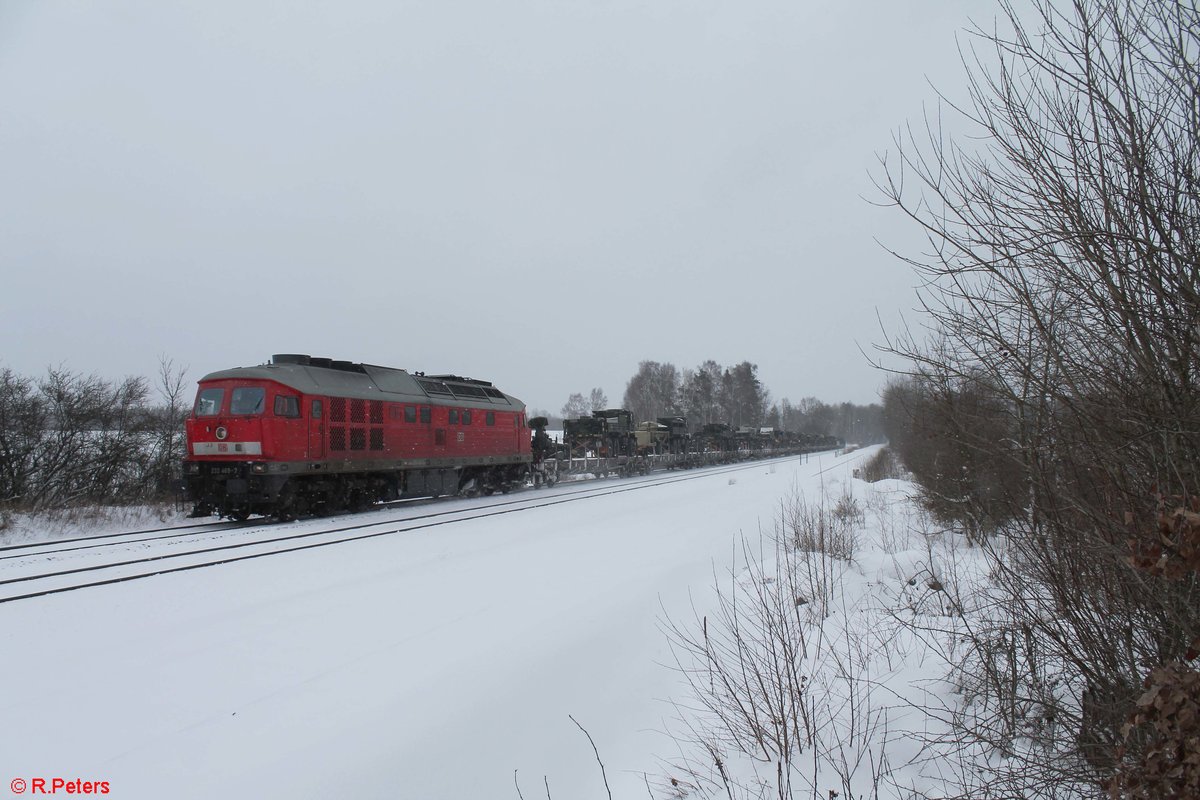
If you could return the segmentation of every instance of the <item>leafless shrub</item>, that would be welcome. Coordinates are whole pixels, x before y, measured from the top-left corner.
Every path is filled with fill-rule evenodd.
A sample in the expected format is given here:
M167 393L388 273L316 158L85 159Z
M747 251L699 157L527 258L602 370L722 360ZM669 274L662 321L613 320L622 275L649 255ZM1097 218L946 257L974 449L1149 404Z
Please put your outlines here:
M887 447L882 447L870 458L865 461L859 469L857 477L871 483L889 479L901 479L905 478L905 472L892 450Z
M865 521L865 513L855 498L848 493L840 496L832 508L828 508L825 501L815 505L808 503L800 494L794 493L781 504L780 526L790 546L799 551L826 555L832 558L847 561L853 559L859 543L859 532Z
M1154 511L1155 494L1200 495L1200 274L1200 118L1195 109L1200 90L1200 12L1192 5L1164 0L1033 0L1027 17L1002 0L1002 23L975 31L983 56L967 47L971 97L957 108L979 136L952 142L938 119L897 138L895 154L883 159L882 195L924 230L931 245L926 256L905 259L921 274L929 338L903 333L885 346L911 360L908 381L893 384L884 400L890 440L924 488L928 508L988 551L994 587L985 623L965 632L959 671L973 695L972 720L959 729L1008 759L984 763L999 777L977 787L981 796L1059 797L1110 784L1122 744L1133 762L1150 739L1124 739L1121 733L1149 671L1182 658L1200 628L1200 584L1195 580L1164 581L1138 571L1129 563L1127 541Z
M773 532L741 546L745 571L719 583L715 612L697 615L689 624L665 624L678 669L691 686L692 704L679 704L685 753L662 788L679 796L743 798L833 796L875 797L884 789L891 769L886 756L888 709L872 698L871 662L891 647L870 628L825 628L834 608L840 609L839 619L848 623L861 619L846 607L841 580L855 549L846 532L862 521L863 512L851 496L843 495L835 506L811 506L796 494L783 502Z
M172 477L182 456L183 418L186 414L183 374L165 359L160 364L160 392L165 405L158 408L150 403L150 390L145 379L134 377L115 382L54 367L38 382L5 369L0 370L0 507L35 512L78 506L139 503L167 496L173 487Z

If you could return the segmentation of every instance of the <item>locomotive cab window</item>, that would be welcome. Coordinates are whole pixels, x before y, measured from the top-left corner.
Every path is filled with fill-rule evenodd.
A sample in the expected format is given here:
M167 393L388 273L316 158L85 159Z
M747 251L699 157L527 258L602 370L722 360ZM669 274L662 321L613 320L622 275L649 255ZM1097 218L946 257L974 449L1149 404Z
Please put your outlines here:
M223 401L224 390L219 388L201 389L197 396L193 414L198 417L211 416L219 415Z
M453 425L457 425L459 422L459 411L456 409L451 409L449 412L449 424Z
M471 425L472 421L472 412L469 410L462 410L462 425Z
M420 421L423 423L431 423L431 407L420 407Z
M241 387L233 390L230 407L230 415L257 415L263 412L265 401L265 389L261 387Z
M274 406L274 414L281 417L296 418L300 417L299 397L280 395L275 397Z
M417 414L415 406L404 406L404 421L407 423L415 423L417 418L416 414Z
M489 426L495 426L495 412L487 411L485 417L485 424Z

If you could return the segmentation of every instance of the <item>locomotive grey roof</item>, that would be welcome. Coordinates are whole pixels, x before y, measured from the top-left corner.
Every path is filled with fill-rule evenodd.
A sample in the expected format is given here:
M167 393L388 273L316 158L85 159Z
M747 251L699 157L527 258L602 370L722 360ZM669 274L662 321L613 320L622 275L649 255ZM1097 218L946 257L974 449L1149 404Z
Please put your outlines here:
M492 409L499 407L524 408L521 401L498 390L491 383L449 375L427 376L420 372L413 374L401 369L294 355L276 356L268 364L218 371L204 376L200 382L219 380L269 380L277 382L303 393L396 402L429 403Z

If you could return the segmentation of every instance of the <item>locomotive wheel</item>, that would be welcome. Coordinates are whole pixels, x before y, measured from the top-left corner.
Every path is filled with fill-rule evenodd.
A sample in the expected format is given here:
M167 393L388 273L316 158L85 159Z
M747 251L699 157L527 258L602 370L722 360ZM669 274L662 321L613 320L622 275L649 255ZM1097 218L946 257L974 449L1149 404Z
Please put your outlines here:
M360 513L366 510L370 505L366 491L362 489L351 489L348 495L347 508L351 513Z
M285 485L280 493L275 510L275 516L279 521L284 522L295 520L298 515L298 508L302 503L301 499L297 498L294 484L289 483Z

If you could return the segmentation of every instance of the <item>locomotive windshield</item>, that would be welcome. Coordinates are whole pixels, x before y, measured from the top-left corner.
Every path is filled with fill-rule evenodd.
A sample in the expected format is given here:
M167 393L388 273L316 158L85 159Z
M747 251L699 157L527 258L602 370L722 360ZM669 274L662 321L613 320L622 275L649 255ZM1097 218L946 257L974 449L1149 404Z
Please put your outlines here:
M197 397L194 409L194 413L196 417L211 416L215 416L219 414L223 400L224 390L219 388L209 388L200 390Z
M261 387L242 387L233 390L230 407L230 415L254 415L261 414L264 408L265 394L265 389Z

